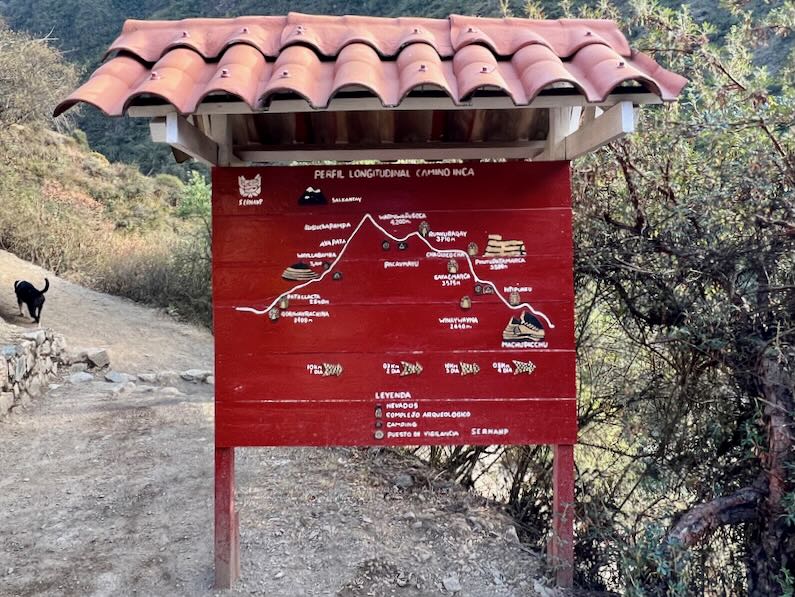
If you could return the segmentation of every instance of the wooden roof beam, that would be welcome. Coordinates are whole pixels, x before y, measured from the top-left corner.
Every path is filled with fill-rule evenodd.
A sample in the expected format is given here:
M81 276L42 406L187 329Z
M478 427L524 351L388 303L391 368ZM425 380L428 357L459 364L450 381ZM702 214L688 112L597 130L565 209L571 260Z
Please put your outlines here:
M583 96L578 94L562 95L539 95L530 104L517 106L509 97L476 97L465 103L455 104L449 97L407 97L398 106L384 107L379 99L374 97L338 97L332 100L327 108L314 108L304 99L273 99L268 107L254 111L247 103L239 101L214 101L207 99L196 107L194 114L236 114L364 111L445 110L500 109L552 108L582 106L612 106L624 100L636 105L662 104L660 97L652 93L640 92L638 93L613 93L600 102L590 102ZM143 117L147 118L162 117L176 110L173 105L167 104L155 104L153 105L134 105L128 108L127 115L131 117Z
M534 159L538 161L571 160L601 147L635 130L635 114L632 102L622 101L597 116L594 111L586 110L582 124L579 123L580 115L571 108L562 108L550 109L550 130L545 149Z
M150 131L153 142L165 143L181 152L190 156L196 160L209 165L219 165L219 145L190 122L184 117L172 112L163 117L155 118L150 122Z
M384 161L409 160L480 159L531 159L544 150L544 141L525 141L512 143L490 143L484 142L460 144L446 143L384 144L374 146L358 145L349 145L309 146L291 145L278 147L236 148L236 153L242 161L250 164L295 161L320 161L324 160L339 161L373 160Z

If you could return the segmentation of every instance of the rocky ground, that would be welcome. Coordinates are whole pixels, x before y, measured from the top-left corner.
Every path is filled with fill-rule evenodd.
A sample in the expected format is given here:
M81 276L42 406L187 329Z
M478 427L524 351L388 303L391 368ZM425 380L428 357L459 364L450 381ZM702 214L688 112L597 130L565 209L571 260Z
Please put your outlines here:
M1 595L212 595L212 529L213 415L211 366L212 338L203 330L177 323L150 309L69 284L48 274L52 286L44 310L45 324L64 334L69 344L108 347L111 366L102 370L81 365L65 370L47 394L0 421L0 591ZM523 596L544 593L538 557L519 545L511 521L488 503L439 477L413 460L388 450L330 449L238 449L237 477L241 527L242 579L228 595L311 596ZM13 279L42 279L45 273L0 251L0 316L14 322Z

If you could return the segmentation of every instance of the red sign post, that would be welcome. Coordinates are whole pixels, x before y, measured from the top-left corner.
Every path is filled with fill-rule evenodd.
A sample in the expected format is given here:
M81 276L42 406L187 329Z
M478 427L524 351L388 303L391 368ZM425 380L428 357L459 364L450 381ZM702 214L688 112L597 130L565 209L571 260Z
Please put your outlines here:
M573 445L576 440L576 408L570 187L568 162L463 163L457 164L241 168L213 169L213 280L216 358L216 579L224 587L237 577L239 563L234 495L234 448L240 446L369 446L491 444L554 444L555 525L549 553L560 566L559 582L570 583L572 551Z

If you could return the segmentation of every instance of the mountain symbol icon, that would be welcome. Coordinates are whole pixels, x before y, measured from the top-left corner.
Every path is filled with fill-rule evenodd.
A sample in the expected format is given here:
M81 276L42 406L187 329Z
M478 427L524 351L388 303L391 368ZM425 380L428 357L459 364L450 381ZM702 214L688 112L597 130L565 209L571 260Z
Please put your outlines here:
M299 196L298 204L302 206L313 205L325 205L328 201L320 189L316 189L310 186Z

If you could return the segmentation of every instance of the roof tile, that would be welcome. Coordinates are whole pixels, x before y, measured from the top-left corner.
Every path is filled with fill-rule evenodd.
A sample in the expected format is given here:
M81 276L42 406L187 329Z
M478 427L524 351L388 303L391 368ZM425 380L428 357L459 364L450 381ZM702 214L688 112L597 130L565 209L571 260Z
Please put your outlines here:
M184 114L191 113L206 96L218 94L238 97L253 109L261 109L275 93L301 95L315 108L326 108L336 93L348 89L367 89L386 106L397 106L414 88L430 85L444 91L459 105L480 89L501 90L518 106L529 104L544 88L566 82L592 101L601 101L618 86L632 81L646 86L664 100L674 100L687 80L662 68L648 56L632 51L613 21L601 20L564 20L492 19L453 15L448 19L389 18L352 16L338 17L291 13L285 17L243 17L232 19L187 19L180 21L128 21L107 54L114 54L89 80L56 108L56 116L81 101L92 104L110 115L122 115L133 101L144 96L162 98Z

